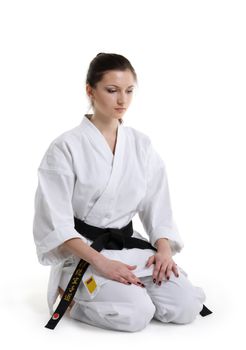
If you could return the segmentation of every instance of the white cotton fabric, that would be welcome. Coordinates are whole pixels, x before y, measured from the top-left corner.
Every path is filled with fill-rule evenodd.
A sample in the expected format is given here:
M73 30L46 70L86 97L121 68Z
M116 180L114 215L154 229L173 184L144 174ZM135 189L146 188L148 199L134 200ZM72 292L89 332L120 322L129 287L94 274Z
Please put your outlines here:
M134 285L127 285L111 280L101 286L100 291L91 301L85 288L80 288L80 292L74 299L75 303L70 312L70 317L93 326L112 330L133 332L141 330L147 326L153 318L165 323L187 324L193 322L203 307L203 303L206 298L204 291L199 287L193 286L188 277L187 273L180 267L178 267L179 277L177 277L173 274L170 275L170 280L164 280L160 286L153 283L151 276L139 277L146 287L144 288ZM61 288L66 288L68 281L64 273L60 282Z
M117 138L115 154L113 154L104 136L90 120L90 115L84 115L80 124L58 136L49 146L42 159L38 169L38 184L35 196L35 211L33 223L33 233L39 262L44 265L51 265L51 270L48 288L48 302L51 314L58 294L58 287L62 274L71 275L79 259L60 248L63 242L72 238L79 238L89 245L93 242L81 235L74 229L74 216L91 225L103 228L109 227L120 228L127 225L137 213L149 238L150 243L154 246L157 239L162 238L168 238L170 243L173 255L181 251L184 245L173 217L171 206L166 170L164 162L153 146L149 137L136 129L119 123L117 131ZM122 250L109 250L103 249L101 253L111 259L119 260L128 264L136 264L137 268L133 271L136 276L140 277L152 275L153 265L148 268L145 267L148 257L154 254L152 249L126 249ZM97 290L109 280L98 274L90 264L83 278L83 282L92 274L98 284ZM141 234L134 229L133 237L147 240Z

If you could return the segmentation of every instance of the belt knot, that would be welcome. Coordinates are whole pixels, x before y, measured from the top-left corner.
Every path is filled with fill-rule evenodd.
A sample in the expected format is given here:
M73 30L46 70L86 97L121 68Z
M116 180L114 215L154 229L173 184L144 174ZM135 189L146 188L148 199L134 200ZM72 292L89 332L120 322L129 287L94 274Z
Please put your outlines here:
M122 229L112 228L106 228L105 231L106 242L104 243L106 244L105 248L108 249L118 249L120 250L124 248L125 246L125 237L121 230Z

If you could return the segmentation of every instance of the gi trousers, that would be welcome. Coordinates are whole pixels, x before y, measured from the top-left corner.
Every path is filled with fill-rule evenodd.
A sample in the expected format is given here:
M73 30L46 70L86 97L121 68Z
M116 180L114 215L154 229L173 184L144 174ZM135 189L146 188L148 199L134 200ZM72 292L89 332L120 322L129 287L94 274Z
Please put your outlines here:
M164 277L161 286L153 283L152 276L138 277L145 284L145 288L133 284L126 285L117 281L111 280L101 286L99 291L91 301L83 287L77 294L74 299L75 303L70 312L70 317L90 325L106 329L121 331L134 332L139 331L145 328L153 318L164 323L169 323L184 324L191 323L201 311L206 297L204 291L199 287L193 286L189 280L187 273L178 265L179 277L176 277L172 271L169 281ZM63 275L59 285L64 291L69 280Z

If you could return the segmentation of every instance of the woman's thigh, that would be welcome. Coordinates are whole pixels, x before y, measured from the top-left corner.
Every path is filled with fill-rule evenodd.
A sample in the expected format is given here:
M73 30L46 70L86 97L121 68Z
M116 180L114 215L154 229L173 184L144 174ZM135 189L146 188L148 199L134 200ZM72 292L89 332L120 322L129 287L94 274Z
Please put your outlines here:
M182 268L178 267L179 271L179 277L176 277L172 272L169 281L164 277L161 285L154 284L152 276L141 277L141 281L145 284L147 292L156 308L154 318L166 323L166 322L181 323L189 323L193 321L202 309L206 297L204 291L199 287L193 286L189 280L186 272Z
M155 312L155 307L145 288L133 284L127 285L113 280L109 280L101 286L98 292L92 299L88 298L88 294L85 290L85 287L81 286L76 293L75 303L70 312L70 316L73 318L91 325L103 328L132 332L140 330L146 327L153 317ZM67 283L66 278L60 280L60 287L65 288Z

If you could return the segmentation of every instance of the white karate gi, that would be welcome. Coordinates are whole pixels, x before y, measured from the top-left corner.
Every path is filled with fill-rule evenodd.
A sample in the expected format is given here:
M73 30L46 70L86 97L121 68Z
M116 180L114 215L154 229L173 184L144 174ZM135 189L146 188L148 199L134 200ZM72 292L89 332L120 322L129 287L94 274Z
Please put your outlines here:
M58 295L58 286L65 288L78 262L79 258L61 249L61 243L72 238L79 238L90 245L92 241L80 235L74 228L74 216L91 225L103 228L110 227L120 228L128 224L137 212L151 243L154 247L158 238L169 238L173 256L184 247L173 218L169 194L167 177L164 162L153 147L149 137L136 129L119 123L118 127L115 154L113 154L104 136L85 114L80 124L58 136L50 145L42 158L38 171L38 185L35 196L35 212L33 224L33 231L39 262L44 265L51 265L51 269L48 290L48 303L51 315ZM75 304L71 310L70 316L83 322L103 328L127 331L135 331L144 328L153 317L163 322L187 323L192 321L201 310L206 296L202 289L191 284L185 271L179 267L180 278L172 273L169 281L164 280L160 287L152 282L153 266L145 267L148 257L156 253L150 249L124 249L122 250L102 250L101 254L111 259L138 266L132 272L146 283L146 289L133 285L128 285L105 278L89 266L75 295ZM84 282L93 275L97 287L92 292ZM146 240L141 234L134 230L133 236Z

